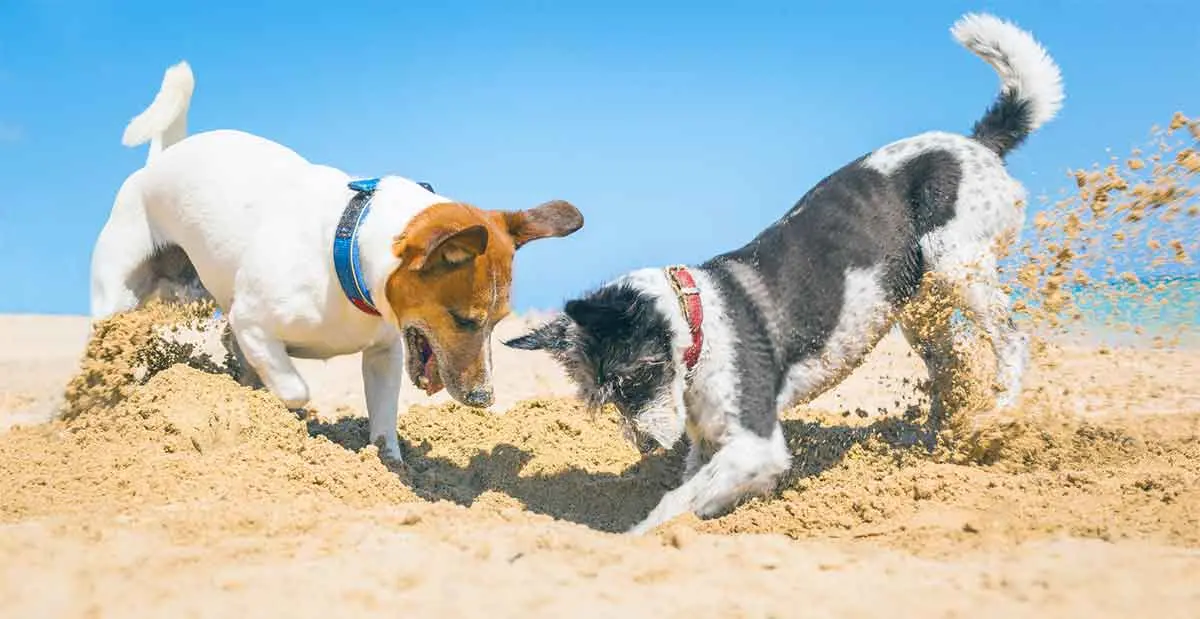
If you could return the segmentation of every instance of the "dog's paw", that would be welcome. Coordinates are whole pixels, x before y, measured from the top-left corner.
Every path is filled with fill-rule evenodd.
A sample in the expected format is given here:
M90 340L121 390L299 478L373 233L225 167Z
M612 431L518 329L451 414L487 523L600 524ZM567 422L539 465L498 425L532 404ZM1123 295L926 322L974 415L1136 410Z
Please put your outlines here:
M401 451L398 447L389 447L380 449L379 454L382 461L388 464L396 465L403 464L403 459Z
M653 524L643 521L628 529L626 533L632 536L644 536L654 528Z
M372 442L377 448L380 460L387 465L391 466L403 464L403 457L397 440L388 442L385 438L381 437Z
M626 531L628 535L637 536L644 536L652 532L665 522L662 519L657 517L652 514Z

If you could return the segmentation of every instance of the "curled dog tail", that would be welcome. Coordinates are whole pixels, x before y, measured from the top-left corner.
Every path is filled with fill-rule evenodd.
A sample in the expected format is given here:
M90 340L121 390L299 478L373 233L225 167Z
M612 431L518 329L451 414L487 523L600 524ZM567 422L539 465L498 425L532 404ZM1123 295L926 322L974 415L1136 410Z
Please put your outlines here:
M990 64L999 74L1002 84L999 96L986 113L974 126L972 137L1002 157L1020 145L1028 135L1053 118L1062 107L1064 93L1060 69L1042 46L1027 32L1010 23L987 14L968 13L958 20L950 30L958 42Z
M184 60L166 70L159 91L149 106L129 122L123 135L122 143L129 148L151 141L147 162L153 159L159 152L186 137L187 131L187 114L194 88L194 77L189 64Z

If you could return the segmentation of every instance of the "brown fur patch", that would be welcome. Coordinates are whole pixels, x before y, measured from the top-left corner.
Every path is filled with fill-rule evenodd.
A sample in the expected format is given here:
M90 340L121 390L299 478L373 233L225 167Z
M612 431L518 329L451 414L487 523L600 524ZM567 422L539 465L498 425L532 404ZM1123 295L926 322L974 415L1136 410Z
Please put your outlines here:
M443 379L452 396L459 400L474 389L491 390L485 352L493 326L511 312L510 301L513 257L516 249L533 240L554 236L567 236L583 226L583 217L575 207L564 201L552 201L535 208L521 211L485 211L464 203L442 203L433 205L418 214L393 242L393 252L402 263L388 278L386 296L401 327L418 326L434 348Z

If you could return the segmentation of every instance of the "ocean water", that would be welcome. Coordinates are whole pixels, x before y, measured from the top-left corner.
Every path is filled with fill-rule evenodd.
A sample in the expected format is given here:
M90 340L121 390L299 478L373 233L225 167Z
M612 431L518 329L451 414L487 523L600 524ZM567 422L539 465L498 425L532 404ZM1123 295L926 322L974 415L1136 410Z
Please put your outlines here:
M1200 276L1170 277L1133 283L1122 280L1089 286L1079 286L1073 292L1087 324L1102 324L1107 320L1114 320L1128 324L1135 324L1150 328L1197 327L1200 323Z
M1067 336L1084 340L1090 343L1121 345L1153 344L1157 338L1174 342L1178 345L1190 347L1200 345L1200 275L1162 277L1137 281L1118 280L1073 286L1070 292L1081 318L1064 330Z

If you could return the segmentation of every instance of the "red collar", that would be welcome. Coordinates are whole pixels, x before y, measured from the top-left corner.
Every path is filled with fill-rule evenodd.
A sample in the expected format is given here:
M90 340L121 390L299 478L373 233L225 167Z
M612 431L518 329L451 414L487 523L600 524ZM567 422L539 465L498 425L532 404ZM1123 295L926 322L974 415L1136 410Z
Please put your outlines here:
M675 292L692 337L692 344L684 353L683 359L687 369L691 370L697 363L703 346L703 309L700 292L691 273L685 266L677 265L665 268L668 278Z

